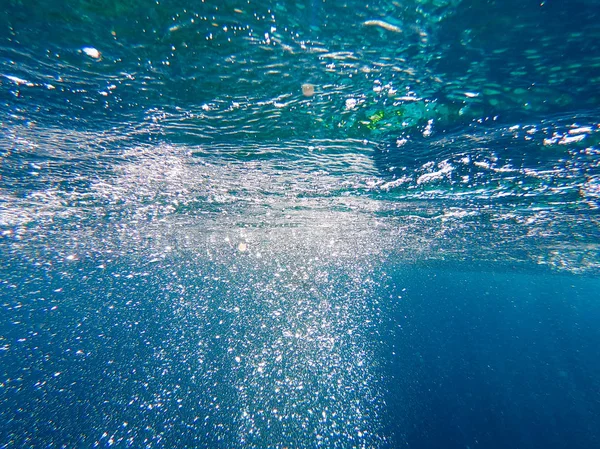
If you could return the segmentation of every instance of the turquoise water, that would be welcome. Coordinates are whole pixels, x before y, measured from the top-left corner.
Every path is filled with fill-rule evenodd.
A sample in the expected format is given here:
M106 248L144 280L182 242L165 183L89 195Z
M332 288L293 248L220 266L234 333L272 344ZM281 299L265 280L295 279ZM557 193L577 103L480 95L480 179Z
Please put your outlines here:
M281 448L590 448L600 445L600 246L600 30L599 2L414 0L405 2L243 1L70 1L65 5L47 1L4 0L0 18L0 447Z

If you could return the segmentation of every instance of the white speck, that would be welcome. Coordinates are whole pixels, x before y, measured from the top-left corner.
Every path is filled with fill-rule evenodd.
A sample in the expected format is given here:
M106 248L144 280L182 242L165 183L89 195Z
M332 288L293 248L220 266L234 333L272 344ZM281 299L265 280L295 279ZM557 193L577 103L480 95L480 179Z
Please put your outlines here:
M66 260L72 261L77 260L77 255L73 254L68 256L67 255Z
M22 79L15 76L8 75L4 75L5 77L6 78L18 85L30 83L26 80Z
M409 102L414 102L419 100L420 99L414 96L402 96L397 98L399 101L406 102L411 101Z
M478 167L481 168L486 169L490 169L490 165L488 162L482 161L475 161L473 164Z
M564 145L575 142L578 142L584 139L587 136L584 134L580 134L572 136L569 137L565 136L557 143L560 145Z
M442 161L439 165L440 170L431 173L427 173L420 176L417 180L418 185L432 181L442 179L443 176L448 174L453 171L453 166L446 161Z
M81 49L83 50L82 51L88 56L95 59L99 59L101 57L101 53L96 49L92 47L85 47Z
M464 95L468 98L475 98L479 96L479 93L469 92L465 92Z
M433 119L429 119L427 124L423 132L423 136L425 137L429 137L432 133L432 129Z
M357 104L357 100L353 98L350 98L345 101L345 106L347 110L350 110L355 108Z
M590 133L592 132L592 128L590 127L578 127L580 128L571 129L567 132L571 135L576 135L584 133Z
M210 111L211 108L210 107L208 104L203 104L201 107L202 110L206 111Z
M237 356L236 355L235 360L237 363L241 363L241 357Z
M384 191L390 191L390 190L400 186L407 183L411 181L410 177L403 176L403 177L396 179L396 180L381 184L380 189ZM349 330L348 333L351 334L352 330Z
M60 376L61 374L61 372L55 372L53 376L56 377Z

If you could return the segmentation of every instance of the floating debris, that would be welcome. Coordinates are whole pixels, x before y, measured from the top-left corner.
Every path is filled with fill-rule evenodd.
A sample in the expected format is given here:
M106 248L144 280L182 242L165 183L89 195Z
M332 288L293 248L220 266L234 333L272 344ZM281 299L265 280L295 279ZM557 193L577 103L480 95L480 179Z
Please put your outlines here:
M311 97L313 96L315 92L315 88L313 84L307 83L303 84L302 85L302 91L303 95L307 97Z
M100 51L95 48L91 47L84 47L83 49L82 47L82 52L86 54L88 56L95 59L100 59L102 55L101 55Z
M399 27L383 21L381 20L368 20L363 23L363 25L368 26L376 26L392 32L401 33L402 31Z

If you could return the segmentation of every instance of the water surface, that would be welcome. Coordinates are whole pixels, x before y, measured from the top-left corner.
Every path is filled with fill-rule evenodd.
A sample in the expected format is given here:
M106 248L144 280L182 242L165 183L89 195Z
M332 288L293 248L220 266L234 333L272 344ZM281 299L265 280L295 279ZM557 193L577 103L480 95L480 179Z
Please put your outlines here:
M530 448L595 447L600 440L599 359L600 223L599 4L593 0L565 2L422 0L404 2L240 1L72 1L65 4L11 0L3 3L0 18L0 257L0 447L298 447Z

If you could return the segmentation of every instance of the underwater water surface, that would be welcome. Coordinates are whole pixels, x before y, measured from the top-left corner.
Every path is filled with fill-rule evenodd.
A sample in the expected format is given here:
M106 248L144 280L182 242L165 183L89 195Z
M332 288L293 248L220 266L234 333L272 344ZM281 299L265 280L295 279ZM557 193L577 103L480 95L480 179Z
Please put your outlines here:
M591 448L600 446L600 5L597 1L473 1L447 0L371 1L213 1L71 0L61 5L54 1L4 0L0 8L0 448L130 447L135 448Z

